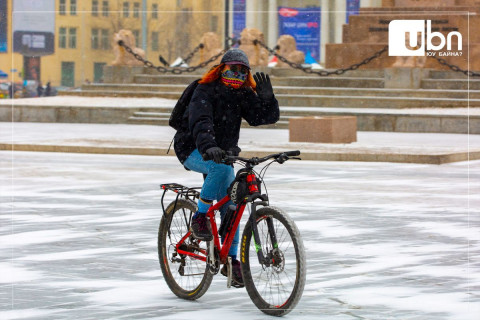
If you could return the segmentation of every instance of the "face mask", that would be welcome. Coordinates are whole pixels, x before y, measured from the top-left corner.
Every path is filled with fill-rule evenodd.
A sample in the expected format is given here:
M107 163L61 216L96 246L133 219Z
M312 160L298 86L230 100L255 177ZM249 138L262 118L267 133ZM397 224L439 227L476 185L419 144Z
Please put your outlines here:
M231 87L237 89L241 87L245 81L247 77L248 73L248 69L244 66L240 65L225 65L225 66L221 74L221 80L226 86Z

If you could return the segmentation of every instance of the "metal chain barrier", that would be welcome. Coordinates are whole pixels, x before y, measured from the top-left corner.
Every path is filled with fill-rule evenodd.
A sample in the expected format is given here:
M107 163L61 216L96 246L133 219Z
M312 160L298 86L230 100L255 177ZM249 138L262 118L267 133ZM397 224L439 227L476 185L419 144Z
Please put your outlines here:
M270 54L275 56L280 60L293 68L301 70L306 73L312 74L316 74L320 76L341 75L348 71L355 70L361 66L365 65L378 58L388 50L388 46L386 46L369 57L358 63L356 63L347 68L340 68L332 71L322 70L317 71L310 68L305 68L300 64L292 62L279 54L273 49L270 48L259 40L254 40L253 45L259 45L266 49ZM181 74L185 72L192 72L198 69L203 68L220 57L234 45L237 43L240 44L239 40L232 38L227 38L226 40L231 43L224 49L216 55L205 61L195 66L179 69L181 68L167 68L160 66L156 66L151 62L143 58L136 53L121 40L117 43L121 46L124 47L126 51L134 56L138 60L142 62L146 67L155 69L159 72L164 73ZM475 77L480 77L480 73L462 69L455 65L449 63L444 59L434 56L429 56L436 60L441 64L446 66L456 72L460 72L468 76ZM203 44L199 44L184 60L184 62L189 61L203 46Z
M387 51L388 47L387 45L382 49L376 52L371 56L365 59L359 63L354 64L347 68L342 68L330 71L324 70L317 71L310 68L305 68L300 64L295 63L288 60L284 57L279 54L273 49L270 48L260 41L258 40L254 40L254 45L258 44L269 51L270 54L276 56L280 60L293 68L301 70L306 73L315 74L321 76L340 75L348 71L355 70L359 68L360 66L365 65L369 63L373 60L381 56L385 52Z
M224 49L216 55L205 61L195 66L184 68L168 68L160 66L156 66L150 61L145 59L138 54L133 51L130 47L125 44L122 40L118 41L118 45L122 47L130 54L134 56L137 60L143 62L144 66L150 68L155 69L159 72L164 73L181 74L187 72L193 72L198 69L203 68L225 54L225 52L229 50L236 42L236 40L231 38L227 38L227 40L232 42ZM200 45L191 53L192 58L194 54L195 54L196 50L200 49ZM191 59L191 57L188 58Z
M444 59L440 58L436 56L430 56L430 57L435 59L436 60L441 64L446 66L452 70L456 72L460 72L468 76L475 77L480 77L480 73L472 71L462 69L459 67L455 65L449 63Z

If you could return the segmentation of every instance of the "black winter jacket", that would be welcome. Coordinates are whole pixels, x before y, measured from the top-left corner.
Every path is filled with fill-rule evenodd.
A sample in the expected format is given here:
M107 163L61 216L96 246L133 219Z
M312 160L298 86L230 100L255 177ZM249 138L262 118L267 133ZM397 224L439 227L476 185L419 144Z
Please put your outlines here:
M269 101L262 101L251 88L233 89L225 86L219 79L211 83L198 85L184 114L181 127L177 132L174 138L174 149L179 160L182 164L197 147L201 155L205 153L207 149L217 146L226 151L236 148L238 141L242 118L246 120L250 126L256 126L276 123L279 119L279 109L278 102L274 97Z

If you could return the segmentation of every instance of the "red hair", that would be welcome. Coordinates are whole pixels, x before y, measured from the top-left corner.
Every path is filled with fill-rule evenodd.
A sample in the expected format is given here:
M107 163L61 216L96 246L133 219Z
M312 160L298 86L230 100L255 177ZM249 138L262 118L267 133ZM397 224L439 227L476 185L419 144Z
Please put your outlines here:
M211 83L219 78L224 68L225 64L223 62L222 64L216 65L211 68L207 73L205 73L198 83L201 84ZM256 88L256 83L250 71L250 69L247 76L247 77L242 87L251 87L254 91Z

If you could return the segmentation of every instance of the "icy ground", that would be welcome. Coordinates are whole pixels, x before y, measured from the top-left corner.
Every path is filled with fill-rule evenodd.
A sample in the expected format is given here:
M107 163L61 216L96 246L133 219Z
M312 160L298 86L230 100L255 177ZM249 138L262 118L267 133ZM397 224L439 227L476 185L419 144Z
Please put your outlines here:
M225 278L218 274L206 295L194 302L180 300L171 293L162 278L157 259L156 241L158 224L161 216L159 183L178 182L193 186L201 183L201 175L185 171L173 157L151 157L46 153L0 152L0 319L273 319L256 309L244 289L227 289ZM480 318L480 161L439 165L345 162L292 162L271 167L266 178L272 204L282 208L293 217L302 233L307 253L307 282L302 301L285 319L359 319L472 320Z

